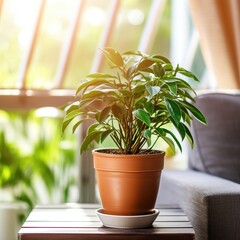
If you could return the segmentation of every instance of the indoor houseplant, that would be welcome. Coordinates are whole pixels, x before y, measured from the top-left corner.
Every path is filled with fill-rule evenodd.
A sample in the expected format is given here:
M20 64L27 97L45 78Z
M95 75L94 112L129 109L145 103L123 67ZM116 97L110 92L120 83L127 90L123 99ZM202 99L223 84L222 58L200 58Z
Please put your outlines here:
M188 127L190 126L193 117L205 124L206 120L203 115L191 102L194 102L193 96L195 93L191 86L182 77L191 78L198 81L197 77L192 73L178 66L174 68L168 59L159 55L149 56L138 51L134 52L130 51L122 54L112 48L104 48L102 51L114 73L95 73L88 75L76 90L76 102L67 105L65 118L63 124L63 131L74 118L76 122L73 126L73 131L85 121L91 122L85 138L81 144L81 152L91 148L94 142L98 143L103 141L109 135L116 145L117 149L102 149L93 151L95 168L104 212L119 215L147 214L153 209L156 199L163 164L164 152L152 149L160 137L175 151L175 143L181 151L179 137L182 141L186 137L193 147L193 139ZM166 126L170 122L176 130L169 130Z

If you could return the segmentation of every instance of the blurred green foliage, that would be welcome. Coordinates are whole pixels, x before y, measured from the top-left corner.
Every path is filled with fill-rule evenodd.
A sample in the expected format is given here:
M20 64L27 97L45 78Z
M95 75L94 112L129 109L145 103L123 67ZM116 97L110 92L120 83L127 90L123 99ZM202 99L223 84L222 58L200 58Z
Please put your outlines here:
M10 193L11 199L6 200L24 202L30 211L36 203L61 203L69 201L71 187L76 186L75 161L75 140L74 136L67 134L63 139L60 132L62 121L62 117L53 118L36 116L36 111L24 112L10 112L0 111L0 190L7 189ZM0 201L3 200L4 196L2 194Z

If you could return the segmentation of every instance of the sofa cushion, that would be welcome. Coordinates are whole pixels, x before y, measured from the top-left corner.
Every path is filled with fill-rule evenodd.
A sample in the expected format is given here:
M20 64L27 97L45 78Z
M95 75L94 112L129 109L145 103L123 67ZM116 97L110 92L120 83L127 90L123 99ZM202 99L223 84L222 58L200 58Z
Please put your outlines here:
M204 173L198 171L188 170L163 170L161 178L161 183L160 190L158 195L157 204L178 204L184 211L187 215L195 231L196 236L196 240L240 240L240 210L239 206L240 198L240 185L231 181Z
M240 183L240 94L212 93L200 95L196 98L196 106L203 112L209 124L206 126L196 121L193 121L192 128L192 133L195 140L195 148L190 151L189 162L190 168L201 171L233 181Z

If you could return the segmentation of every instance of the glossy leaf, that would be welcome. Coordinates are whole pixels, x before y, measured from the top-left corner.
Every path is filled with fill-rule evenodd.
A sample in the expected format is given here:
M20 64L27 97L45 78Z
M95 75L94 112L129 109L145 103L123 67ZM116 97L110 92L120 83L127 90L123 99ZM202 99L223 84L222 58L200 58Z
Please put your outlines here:
M194 147L194 140L190 131L187 127L187 126L183 124L184 125L187 138L192 148Z
M189 110L197 120L204 124L207 124L206 118L204 116L201 112L201 111L197 109L194 105L190 104L191 103L181 101L182 104L188 109L189 109Z
M137 109L139 110L135 110L133 113L135 117L139 119L139 120L143 122L147 125L150 126L151 120L150 122L150 118L147 112L141 109Z
M166 83L176 83L179 88L184 88L188 89L194 93L195 93L195 92L190 85L190 84L183 80L179 78L173 77L166 77L166 76L162 79L164 79Z
M142 56L142 53L139 51L128 51L126 52L125 52L121 55L131 55Z
M161 78L165 75L165 71L163 67L162 68L161 64L155 64L153 68L153 71L155 75Z
M148 59L145 59L141 61L138 65L137 69L135 70L140 71L141 71L149 67L155 63L153 61Z
M152 133L150 132L152 131L148 129L143 132L143 136L147 139L151 139Z
M121 105L115 104L112 106L112 114L118 119L122 120L123 116L123 112L126 110L120 106Z
M67 114L73 111L74 110L80 109L79 108L79 104L78 103L75 103L71 104L69 108L66 109L66 112Z
M102 84L107 84L110 82L107 80L101 80L97 79L94 79L87 81L81 84L77 89L75 95L77 96L81 90L85 89L85 91L88 87L92 86L96 86Z
M106 93L105 92L98 90L93 90L95 91L91 91L87 93L85 93L82 97L82 99L88 99L86 98L91 99L92 99L96 98L100 96L102 96Z
M72 118L70 119L66 121L67 120L63 121L63 122L61 130L62 134L64 132L66 128L67 128L74 118Z
M151 116L154 112L154 105L151 103L153 102L147 101L144 103L144 106L147 111L150 115Z
M100 79L109 78L116 78L116 76L108 74L102 73L92 73L94 74L90 74L85 77L90 78L102 78Z
M177 94L177 89L178 91L177 84L175 83L169 83L167 84L168 86L170 91L175 95Z
M195 76L197 75L195 75L191 72L185 69L180 67L179 69L178 67L178 73L182 74L183 75L191 78L194 79L194 80L199 82L199 79Z
M75 123L72 129L73 134L81 123L82 124L84 121L89 120L85 118L80 120L76 122L78 123Z
M170 60L167 58L163 56L159 55L154 55L153 58L162 60L164 63L168 63L171 64Z
M176 152L174 142L170 138L166 136L166 134L164 130L160 128L156 128L156 130L158 134L169 146L174 153Z
M111 111L111 106L104 108L103 110L99 112L99 113L96 117L99 123L101 123L109 117L110 109Z
M173 101L169 99L167 99L165 100L167 108L171 115L173 119L176 124L177 125L178 125L181 119L181 110L177 103L176 103Z
M69 121L70 120L82 114L83 113L80 109L76 109L70 112L64 117L64 121L63 122Z
M161 128L165 133L171 135L171 136L174 140L178 146L179 149L182 153L182 148L180 143L176 137L170 130L163 128Z
M158 86L154 86L146 85L146 89L150 95L150 97L149 95L150 99L152 98L160 92L161 88Z
M95 131L99 125L99 123L94 123L92 124L88 127L87 134L88 135Z
M94 142L102 133L102 131L95 131L93 132L92 132L86 136L81 145L80 152L81 153L89 148L90 144Z
M151 130L148 129L143 132L143 137L147 140L147 144L149 148L151 145L151 139L152 135Z
M107 130L102 133L101 136L100 140L102 144L102 142L114 131L111 129L109 130Z
M136 93L143 93L144 92L146 88L145 89L145 85L137 85L137 86L133 88L133 92Z
M190 132L185 123L190 126L193 117L204 124L206 120L202 113L193 105L195 92L189 83L183 79L187 77L197 80L197 77L191 72L179 66L175 67L172 64L166 57L159 55L154 55L150 56L137 51L130 51L121 55L118 51L110 47L102 49L103 53L107 59L110 67L114 73L94 73L86 76L87 82L82 83L78 88L76 92L78 96L77 105L70 108L66 115L63 127L64 129L74 118L82 115L88 119L97 121L98 125L93 126L84 140L81 151L88 148L94 142L102 141L109 135L117 146L127 154L138 153L142 147L147 145L148 150L152 148L151 141L152 135L157 135L168 143L171 149L175 151L175 143L181 151L181 145L175 133L165 128L165 124L172 123L178 132L183 141L186 137L193 146L193 140ZM73 127L73 131L81 124L81 120L78 120Z
M114 49L109 47L105 47L107 48L103 48L102 50L107 58L108 58L108 60L114 64L120 67L123 66L124 62L120 53Z
M174 121L172 121L172 122L179 133L183 141L186 135L186 133L185 128L181 122L177 125L177 123L176 125Z

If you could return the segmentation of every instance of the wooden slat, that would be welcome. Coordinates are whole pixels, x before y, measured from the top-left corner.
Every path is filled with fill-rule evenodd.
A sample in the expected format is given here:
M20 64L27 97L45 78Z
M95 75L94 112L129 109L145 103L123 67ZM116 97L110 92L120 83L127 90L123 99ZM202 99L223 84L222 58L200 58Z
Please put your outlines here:
M61 221L51 221L51 219L48 221L40 222L42 221L38 222L31 221L24 223L23 227L26 228L75 228L90 227L94 227L98 228L103 226L103 225L97 218L93 218L90 222L90 220L84 221L84 218L80 221L74 221L76 220L63 222ZM168 221L170 222L162 221L155 221L153 225L154 228L191 228L191 224L189 222L179 221L178 222L174 221Z
M0 18L1 16L3 3L3 0L0 0Z
M160 19L166 2L166 0L152 0L152 4L149 11L147 20L143 30L142 33L138 48L140 51L147 53L150 51L152 46L153 40L157 32L158 23L158 19Z
M103 55L99 50L99 48L101 48L105 47L109 44L110 40L118 14L119 9L121 0L112 0L111 3L109 10L109 13L108 20L103 32L99 43L98 48L94 57L93 62L91 69L91 72L96 72L100 71L103 64Z
M19 75L17 82L17 88L21 89L25 89L26 85L26 79L29 69L30 64L32 59L35 47L39 32L42 19L42 18L44 11L46 0L39 0L39 4L38 13L36 14L36 18L35 23L32 30L31 37L27 50L21 63Z
M28 218L28 222L26 223L33 222L44 221L51 222L49 221L62 222L75 222L73 221L80 222L86 221L88 222L95 221L99 221L99 220L95 212L92 214L87 214L87 215L82 212L75 212L75 214L71 213L61 214L57 214L56 212L52 212L51 214L44 212L38 213L34 212L36 213L31 213ZM186 215L164 215L160 211L160 215L157 217L156 221L188 221L188 219Z
M67 239L71 240L80 239L122 239L124 236L124 239L162 239L160 240L169 239L194 239L194 231L187 217L183 211L175 206L172 208L166 206L158 207L160 214L157 218L152 227L144 229L117 229L104 227L99 219L96 215L96 210L100 206L95 204L90 205L73 204L75 205L59 205L53 206L49 205L45 206L37 206L31 213L19 232L19 240L25 240L29 239L33 240L38 239L44 240Z
M78 27L80 23L80 18L81 18L83 14L84 4L85 0L78 0L78 4L76 10L76 12L73 17L72 24L70 25L65 44L62 49L61 55L60 56L57 70L55 79L54 88L61 88L63 87L63 83L67 70L69 66L70 59L74 48L76 38L78 31Z
M69 90L50 90L52 91L44 90L27 90L7 89L3 90L4 89L0 90L0 109L9 110L13 110L20 109L25 110L38 108L43 107L51 106L56 107L60 107L64 105L68 102L74 101L74 95L75 91Z

